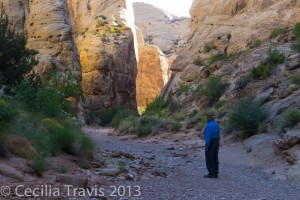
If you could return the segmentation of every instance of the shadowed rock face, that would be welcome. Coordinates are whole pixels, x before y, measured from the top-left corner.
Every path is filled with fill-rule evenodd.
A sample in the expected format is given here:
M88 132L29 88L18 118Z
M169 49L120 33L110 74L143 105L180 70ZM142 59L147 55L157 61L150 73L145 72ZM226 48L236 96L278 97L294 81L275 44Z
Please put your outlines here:
M114 104L126 104L136 110L135 82L137 70L134 35L133 13L131 6L127 6L126 0L89 0L85 1L75 0L55 0L51 1L41 0L22 0L18 1L0 0L0 4L3 3L5 10L17 31L26 31L28 34L28 40L27 47L39 51L38 57L40 62L35 68L38 72L45 73L53 69L57 70L61 72L70 71L81 76L82 82L82 104L84 108L100 112L110 107Z

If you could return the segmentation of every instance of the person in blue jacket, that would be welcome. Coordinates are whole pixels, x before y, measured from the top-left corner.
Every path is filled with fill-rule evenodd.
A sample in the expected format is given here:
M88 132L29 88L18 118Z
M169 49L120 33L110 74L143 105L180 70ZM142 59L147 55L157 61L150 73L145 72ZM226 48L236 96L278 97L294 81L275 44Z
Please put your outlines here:
M206 166L209 173L203 177L207 178L218 178L219 170L219 163L218 156L220 141L220 128L218 123L214 120L212 112L207 111L209 112L206 113L207 123L204 130L205 146L205 152Z

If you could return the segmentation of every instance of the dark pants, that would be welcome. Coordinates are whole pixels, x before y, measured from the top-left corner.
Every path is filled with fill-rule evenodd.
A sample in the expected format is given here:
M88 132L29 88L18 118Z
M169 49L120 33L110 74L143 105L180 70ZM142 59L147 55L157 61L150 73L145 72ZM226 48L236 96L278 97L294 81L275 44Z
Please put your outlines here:
M218 174L219 172L219 162L218 157L219 147L219 143L220 143L218 138L212 138L210 144L208 148L208 151L205 152L206 164L207 169L210 175L211 174Z

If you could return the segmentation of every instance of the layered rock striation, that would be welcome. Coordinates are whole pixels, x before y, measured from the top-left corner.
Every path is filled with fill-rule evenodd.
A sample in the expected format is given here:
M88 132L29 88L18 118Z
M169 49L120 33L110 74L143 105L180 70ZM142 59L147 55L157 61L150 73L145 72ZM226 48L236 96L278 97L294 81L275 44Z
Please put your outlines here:
M27 47L38 51L39 64L34 69L41 73L46 73L52 70L56 70L63 73L67 71L77 74L82 78L82 104L85 110L91 110L100 112L110 107L115 104L125 104L136 110L136 82L137 66L134 21L133 13L131 5L124 0L105 0L101 1L93 0L55 0L51 1L39 0L23 0L17 1L1 0L0 4L3 4L5 10L12 22L12 26L18 31L27 32L28 36Z

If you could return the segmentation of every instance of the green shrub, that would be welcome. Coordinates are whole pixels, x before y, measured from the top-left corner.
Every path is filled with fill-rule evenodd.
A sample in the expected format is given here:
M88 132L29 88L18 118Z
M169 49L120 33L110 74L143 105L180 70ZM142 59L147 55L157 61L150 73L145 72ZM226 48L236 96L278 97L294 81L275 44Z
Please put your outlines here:
M9 85L13 84L17 81L23 80L23 75L32 69L32 67L38 63L35 59L36 51L32 50L26 48L26 43L27 39L25 34L17 33L14 29L10 28L10 23L7 16L2 8L0 8L0 67L0 71L3 78L2 82Z
M177 104L170 100L164 100L163 98L157 97L152 101L152 102L147 105L144 115L154 115L160 117L166 116L167 115L176 110L177 110Z
M172 132L176 132L180 130L182 128L182 124L180 122L176 121L177 122L173 122L171 125L171 130Z
M204 47L204 51L205 53L209 53L211 50L216 49L217 49L216 45L215 45L211 43L205 43Z
M136 130L138 132L136 132L139 137L141 137L156 133L157 129L157 125L161 122L160 120L153 116L145 115L144 115L140 117L138 121L138 126Z
M296 23L293 30L293 34L297 37L300 37L300 22L299 22L297 23Z
M260 123L258 129L259 132L262 133L267 133L268 131L268 127L266 123Z
M42 155L40 155L38 156L34 159L32 163L32 167L34 171L38 176L42 177L43 175L43 173L46 169L47 163L44 156Z
M0 121L10 121L16 117L17 116L17 112L13 109L9 102L8 102L4 99L0 98Z
M288 32L288 29L286 28L277 28L273 29L269 37L271 39L276 37L280 35L282 35Z
M92 124L98 124L99 122L99 118L98 120L97 113L93 110L88 110L85 116L85 123L89 125Z
M131 116L123 120L122 121L119 126L119 128L120 132L125 133L137 133L137 128L139 123L138 120L140 118Z
M256 79L265 79L269 77L271 75L272 65L268 64L261 64L257 66L253 68L252 67L250 74L251 78Z
M117 126L120 122L120 121L123 116L127 116L133 113L127 106L121 105L114 105L108 110L107 111L100 114L100 125L101 125L105 126L110 124L114 120L113 124ZM120 114L122 114L122 116L120 117L117 116ZM115 118L116 118L115 121L114 118Z
M129 117L130 116L135 116L136 114L136 112L128 108L123 109L125 110L121 110L116 114L118 115L115 115L110 123L110 126L114 127L118 127L122 120Z
M292 77L291 76L290 83L293 84L300 85L300 75L296 75Z
M252 77L248 75L247 76L243 76L239 79L236 81L236 89L242 90L243 89L252 81Z
M260 122L261 124L265 118L267 113L264 107L261 106L260 102L256 101L251 97L247 97L236 102L229 116L229 124L233 126L234 127L236 127L242 131L242 136L245 137L249 137L257 133Z
M206 82L205 86L203 90L203 94L207 97L208 97L209 103L209 105L211 105L218 101L221 96L225 93L229 86L229 83L221 80L221 78L222 77L213 75L214 76L210 76Z
M201 57L197 57L194 61L193 63L194 65L203 66L204 65L201 59L199 58Z
M61 75L54 71L42 80L40 77L34 74L28 79L24 80L20 83L16 85L15 90L15 94L16 98L23 102L25 102L29 109L36 112L40 112L44 113L47 117L57 117L63 113L63 109L67 107L66 105L65 98L72 97L78 97L80 93L80 84L78 81L76 76L68 73Z
M210 65L218 61L226 59L225 55L221 54L212 54L209 59L208 61L208 65Z
M300 110L295 108L291 108L287 110L282 114L277 123L277 127L280 133L283 129L288 127L292 127L298 123L300 122Z
M83 134L82 133L80 140L80 154L86 157L93 157L94 152L95 152L96 147L93 141L87 136Z
M258 39L257 38L254 42L254 47L257 48L262 44L262 41Z
M120 171L123 172L127 172L128 171L127 168L127 164L123 161L119 161L118 166Z
M48 144L49 150L52 155L56 155L58 152L63 151L67 151L70 149L72 149L75 144L76 138L76 134L70 124L65 123L63 127L64 128L49 129L50 133L48 136L49 137Z
M274 49L271 45L271 48L270 46L267 52L267 57L265 61L266 64L280 64L284 62L285 60L285 56L284 54L279 52L275 47Z
M182 86L181 84L178 90L178 92L179 94L183 94L187 95L188 94L190 90L190 86L186 84L182 84Z
M295 41L295 42L291 44L291 49L296 52L300 53L300 36L298 36Z
M68 168L66 166L62 165L60 165L58 169L58 171L60 174L64 174L68 173Z
M0 121L0 157L4 157L7 158L8 156L7 143L8 145L8 139L11 132L11 124L7 122Z

